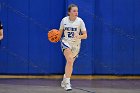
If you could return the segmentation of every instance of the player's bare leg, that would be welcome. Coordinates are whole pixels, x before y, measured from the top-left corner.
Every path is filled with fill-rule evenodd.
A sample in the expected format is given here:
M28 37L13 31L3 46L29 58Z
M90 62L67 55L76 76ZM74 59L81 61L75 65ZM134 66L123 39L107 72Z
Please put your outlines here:
M75 59L74 59L72 54L71 49L67 48L66 50L65 48L64 55L65 57L67 62L65 68L65 72L64 77L62 83L62 85L60 86L64 87L65 90L72 90L70 83L70 79L72 74L73 68L73 64ZM65 83L65 84L64 85L64 83Z
M68 48L64 51L64 55L65 57L67 62L66 65L65 70L65 74L66 78L71 78L71 76L73 69L73 65L74 61L72 53L70 49Z

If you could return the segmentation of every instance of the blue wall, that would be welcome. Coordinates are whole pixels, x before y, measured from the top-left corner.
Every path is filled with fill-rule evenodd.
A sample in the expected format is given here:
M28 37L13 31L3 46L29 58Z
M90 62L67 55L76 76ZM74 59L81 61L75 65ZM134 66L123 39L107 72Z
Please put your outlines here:
M54 28L59 29L59 25L62 18L66 15L66 11L68 4L74 3L79 6L79 16L85 21L88 33L88 40L82 40L82 45L79 57L76 61L74 67L74 74L115 74L119 75L128 74L140 74L140 43L139 45L140 40L139 35L140 37L140 21L139 23L140 17L140 0L0 0L0 19L2 20L4 27L4 39L2 42L2 46L0 50L0 73L3 74L63 74L64 72L65 60L60 47L60 43L53 44L48 41L47 37L47 33L49 30Z

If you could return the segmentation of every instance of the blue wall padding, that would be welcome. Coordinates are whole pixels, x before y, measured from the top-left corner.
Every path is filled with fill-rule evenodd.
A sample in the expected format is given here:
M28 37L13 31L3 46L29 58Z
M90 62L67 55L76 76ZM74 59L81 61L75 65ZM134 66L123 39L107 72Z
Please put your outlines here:
M126 75L136 75L140 74L140 20L140 0L0 0L0 20L2 21L4 28L4 40L2 40L0 51L0 74L43 74L47 75L52 74L62 74L64 73L66 61L61 50L60 43L51 43L48 41L47 34L49 30L54 29L58 29L62 18L67 15L67 8L69 4L73 3L79 5L79 15L84 21L86 25L88 36L87 40L82 40L81 49L79 54L79 58L75 60L73 74L83 74L87 75L96 74L103 74Z

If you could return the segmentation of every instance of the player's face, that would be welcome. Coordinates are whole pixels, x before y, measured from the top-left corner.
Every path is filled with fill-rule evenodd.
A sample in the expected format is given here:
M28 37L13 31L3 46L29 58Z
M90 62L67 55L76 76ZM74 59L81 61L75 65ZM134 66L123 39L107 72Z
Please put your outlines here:
M70 12L69 13L70 17L71 16L77 17L78 15L78 8L76 7L72 7Z

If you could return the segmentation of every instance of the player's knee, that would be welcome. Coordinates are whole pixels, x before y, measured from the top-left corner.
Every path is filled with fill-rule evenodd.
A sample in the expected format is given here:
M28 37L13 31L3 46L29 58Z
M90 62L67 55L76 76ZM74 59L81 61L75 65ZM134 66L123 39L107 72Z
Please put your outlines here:
M73 66L73 57L69 56L71 57L68 57L67 63L69 66Z
M67 64L69 67L73 67L73 62L68 61Z
M69 56L68 59L69 62L73 62L73 57L71 56Z

